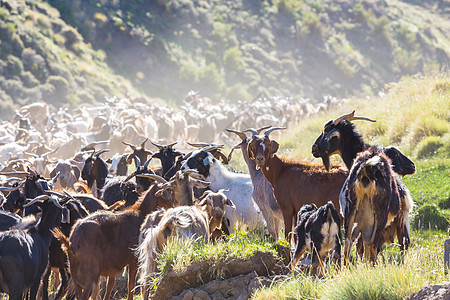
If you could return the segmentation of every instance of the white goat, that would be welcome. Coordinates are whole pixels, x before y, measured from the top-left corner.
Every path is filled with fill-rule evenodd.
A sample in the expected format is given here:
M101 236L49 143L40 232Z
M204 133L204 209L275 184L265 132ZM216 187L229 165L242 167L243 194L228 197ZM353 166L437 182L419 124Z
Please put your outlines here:
M210 182L210 189L215 192L221 189L229 190L224 194L235 203L236 209L234 210L229 207L226 208L224 219L230 233L235 231L234 227L237 221L242 220L245 224L252 225L264 225L264 221L259 209L252 197L253 193L252 181L250 175L231 172L223 166L221 162L216 159L209 151L216 149L213 147L206 147L202 149L192 152L191 156L185 161L181 168L182 171L193 169L197 171L204 176L206 181Z

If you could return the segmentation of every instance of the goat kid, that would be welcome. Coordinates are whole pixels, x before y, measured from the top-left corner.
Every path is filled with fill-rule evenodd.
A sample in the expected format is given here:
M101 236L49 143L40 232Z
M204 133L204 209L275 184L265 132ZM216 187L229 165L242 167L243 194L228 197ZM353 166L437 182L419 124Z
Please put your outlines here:
M300 210L297 217L297 225L294 230L297 237L297 242L291 265L294 267L306 251L310 251L312 255L312 274L318 276L324 276L324 260L328 252L332 249L332 259L335 264L340 265L341 247L341 242L340 225L341 221L339 215L332 202L329 202L318 209L314 204L304 205Z

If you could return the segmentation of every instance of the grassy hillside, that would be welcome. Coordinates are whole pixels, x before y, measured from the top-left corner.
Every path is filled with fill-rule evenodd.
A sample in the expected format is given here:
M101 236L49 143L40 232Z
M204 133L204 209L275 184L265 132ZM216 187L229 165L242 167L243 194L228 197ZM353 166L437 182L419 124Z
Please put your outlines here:
M402 299L426 285L445 282L449 277L444 274L443 257L443 243L448 237L450 214L450 157L448 136L450 131L450 79L448 75L422 78L406 78L386 88L387 94L369 99L355 99L326 114L302 121L294 128L289 129L276 138L281 141L280 152L287 156L311 160L310 147L323 128L323 122L355 109L358 115L377 119L376 123L354 121L368 142L382 145L395 144L415 162L417 170L415 175L403 177L403 182L407 185L416 204L413 211L411 230L411 247L403 258L396 244L385 246L375 268L360 261L339 271L330 266L328 276L319 280L299 270L295 271L291 280L261 290L253 295L253 299ZM187 265L213 257L219 261L222 255L215 255L220 249L241 255L246 255L257 247L253 243L258 240L253 236L250 242L237 252L235 243L240 237L239 232L236 237L232 236L225 246L222 241L219 246L203 243L199 244L193 249L192 244L184 245L171 245L167 251L161 254L159 263L161 270L165 270L169 264L184 269ZM233 157L232 166L237 169L245 170L240 153L236 153ZM271 242L260 236L267 250L271 247Z
M405 75L436 70L448 65L450 55L449 22L447 1L387 0L382 2L371 0L357 1L267 0L199 1L177 0L158 1L142 0L94 0L48 0L44 2L33 0L5 0L0 8L0 101L5 108L15 103L21 104L42 99L55 105L76 104L83 102L102 101L106 95L142 94L175 102L189 90L194 89L214 99L229 98L251 99L262 91L270 95L297 95L320 98L327 93L336 96L369 95L379 91L384 84Z

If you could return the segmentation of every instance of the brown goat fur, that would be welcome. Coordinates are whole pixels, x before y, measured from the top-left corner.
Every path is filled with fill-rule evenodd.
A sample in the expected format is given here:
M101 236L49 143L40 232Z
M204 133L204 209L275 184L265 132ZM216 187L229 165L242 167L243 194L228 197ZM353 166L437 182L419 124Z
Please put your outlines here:
M266 131L265 136L253 135L252 139L248 146L249 157L255 160L256 164L260 167L264 175L272 186L274 191L274 195L283 214L285 229L285 236L287 240L293 226L294 219L302 206L306 204L314 204L320 207L331 200L335 207L339 207L339 193L349 172L342 166L333 164L328 172L322 165L280 157L276 155L279 145L276 141L270 140Z

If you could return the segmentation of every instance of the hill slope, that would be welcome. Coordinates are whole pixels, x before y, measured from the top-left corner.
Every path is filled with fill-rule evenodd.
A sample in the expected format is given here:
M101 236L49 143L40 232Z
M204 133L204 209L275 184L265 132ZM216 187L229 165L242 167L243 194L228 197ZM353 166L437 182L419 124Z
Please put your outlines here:
M52 0L42 3L36 0L20 1L3 0L0 9L0 99L6 107L13 102L21 104L42 99L58 105L100 100L106 95L142 94L173 101L193 88L210 97L249 99L262 92L272 95L294 95L320 97L325 94L344 96L372 94L380 89L386 83L405 75L439 68L448 65L450 54L449 22L445 1L401 1L395 0L377 1L367 0L356 3L348 0L330 1L259 0L205 1L172 0L164 1L129 0L78 1Z

